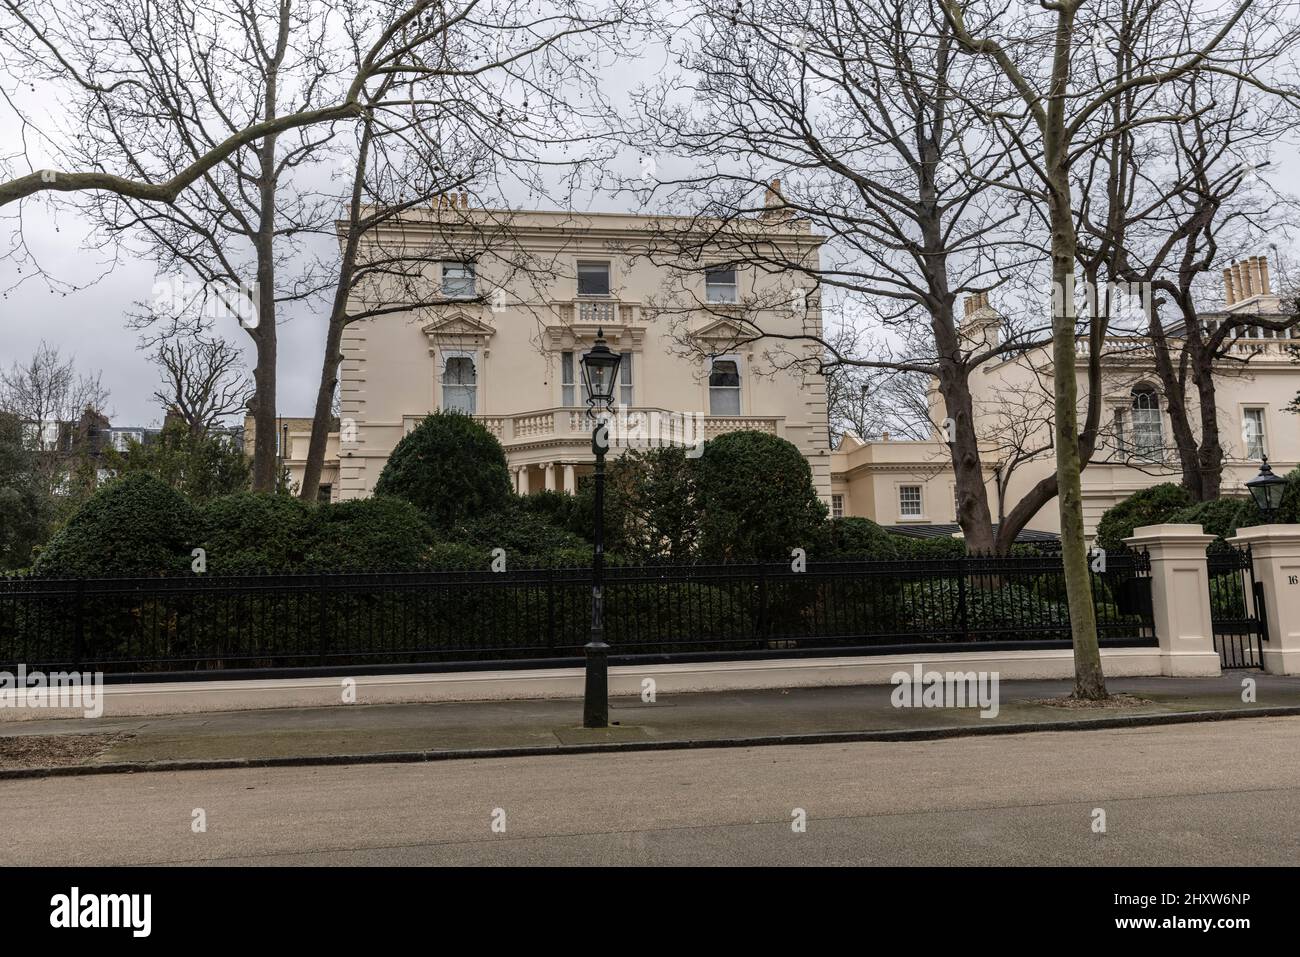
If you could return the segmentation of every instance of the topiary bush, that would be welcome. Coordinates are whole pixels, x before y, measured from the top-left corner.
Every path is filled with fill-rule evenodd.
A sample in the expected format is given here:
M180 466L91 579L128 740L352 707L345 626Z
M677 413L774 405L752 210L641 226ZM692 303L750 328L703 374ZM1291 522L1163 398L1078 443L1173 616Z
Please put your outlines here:
M138 473L111 481L98 490L52 538L42 551L33 569L39 574L59 576L150 576L189 570L192 550L199 543L199 521L193 506L184 496L151 474Z
M707 561L734 563L788 559L793 548L804 547L813 555L823 536L827 510L814 491L810 466L798 449L788 441L766 433L744 430L725 434L709 441L696 465L698 500L701 516L699 556Z
M314 569L331 570L413 570L427 567L434 538L432 530L417 507L408 502L388 495L319 505L315 512L310 544L304 557L304 564Z
M446 531L461 522L502 510L513 496L504 452L499 442L486 428L469 416L456 412L438 412L427 417L397 444L379 477L374 490L376 496L387 495L405 500L416 506L435 530Z
M1106 511L1098 523L1095 545L1110 551L1118 551L1124 548L1123 539L1132 535L1135 528L1147 525L1162 524L1170 521L1173 514L1194 504L1191 494L1180 485L1173 483L1163 483L1137 492Z
M873 521L860 517L844 517L830 520L827 526L826 540L822 553L816 556L829 560L891 560L899 557L904 547L904 537L890 533Z
M223 574L256 571L290 572L303 570L312 541L316 506L289 495L246 492L221 497L199 506L199 517L202 530L202 544L207 553L208 574Z

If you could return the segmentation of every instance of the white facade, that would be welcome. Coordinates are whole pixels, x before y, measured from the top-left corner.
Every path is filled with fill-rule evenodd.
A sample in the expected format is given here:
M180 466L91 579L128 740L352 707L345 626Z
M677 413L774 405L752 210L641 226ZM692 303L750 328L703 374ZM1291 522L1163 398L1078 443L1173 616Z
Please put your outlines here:
M734 317L760 311L763 325L796 332L820 332L818 304L802 299L797 310L781 292L793 284L753 268L711 265L707 255L690 264L665 263L651 252L668 219L618 214L494 213L436 208L404 220L378 239L390 253L396 241L428 258L421 277L453 302L404 310L352 323L344 333L340 424L325 465L334 500L369 496L395 444L430 412L452 408L474 415L503 443L517 492L552 489L572 492L593 459L581 374L581 358L599 332L624 357L616 402L630 420L650 423L691 419L707 438L738 429L755 429L787 438L809 459L818 493L830 502L830 465L824 380L768 356L763 343L744 343ZM820 242L803 222L754 221L753 241L780 245L786 253L816 259ZM301 477L309 429L297 429L289 437L288 467L295 480ZM367 300L399 294L371 290Z

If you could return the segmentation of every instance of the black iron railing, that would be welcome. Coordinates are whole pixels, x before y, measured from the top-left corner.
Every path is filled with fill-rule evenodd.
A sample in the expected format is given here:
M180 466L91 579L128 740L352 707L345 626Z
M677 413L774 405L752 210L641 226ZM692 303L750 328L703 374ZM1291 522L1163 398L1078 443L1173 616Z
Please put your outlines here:
M1262 668L1261 640L1266 640L1263 610L1263 596L1254 579L1251 547L1218 546L1207 550L1208 586L1215 645L1219 652L1223 668Z
M287 669L393 669L572 663L579 658L590 620L590 568L516 570L503 573L468 571L281 574L170 578L0 578L0 667L77 667L115 673L201 673L213 676ZM827 654L883 653L910 649L1066 647L1070 628L1061 558L1045 556L898 562L813 562L796 572L788 564L613 567L607 569L605 620L613 654L622 661ZM1091 575L1099 632L1105 645L1152 645L1147 558L1124 554Z

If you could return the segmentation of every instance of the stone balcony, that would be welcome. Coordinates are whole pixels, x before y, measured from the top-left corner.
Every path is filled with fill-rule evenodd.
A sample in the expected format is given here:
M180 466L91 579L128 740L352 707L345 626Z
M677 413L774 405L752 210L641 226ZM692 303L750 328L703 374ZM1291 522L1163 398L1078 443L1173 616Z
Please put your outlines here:
M589 466L593 459L591 448L592 424L585 409L560 407L501 415L474 415L503 445L518 490L525 492L532 488L561 488L573 491L577 470ZM614 456L624 447L652 447L664 444L693 445L733 431L752 430L775 435L784 434L785 416L714 416L650 407L616 409L614 415L618 425L612 438ZM403 417L403 433L409 433L424 417L408 415Z

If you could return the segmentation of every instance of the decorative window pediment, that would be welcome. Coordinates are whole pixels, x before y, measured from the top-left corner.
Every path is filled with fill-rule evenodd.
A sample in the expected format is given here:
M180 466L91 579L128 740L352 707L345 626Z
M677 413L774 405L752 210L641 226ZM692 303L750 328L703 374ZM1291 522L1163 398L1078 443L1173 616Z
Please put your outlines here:
M712 354L734 351L738 348L748 348L748 342L755 334L754 330L742 323L726 318L720 318L709 322L700 328L690 333L690 338L700 346L703 351Z
M460 310L428 323L420 330L428 337L431 349L449 344L485 346L496 331L493 327L465 311Z

